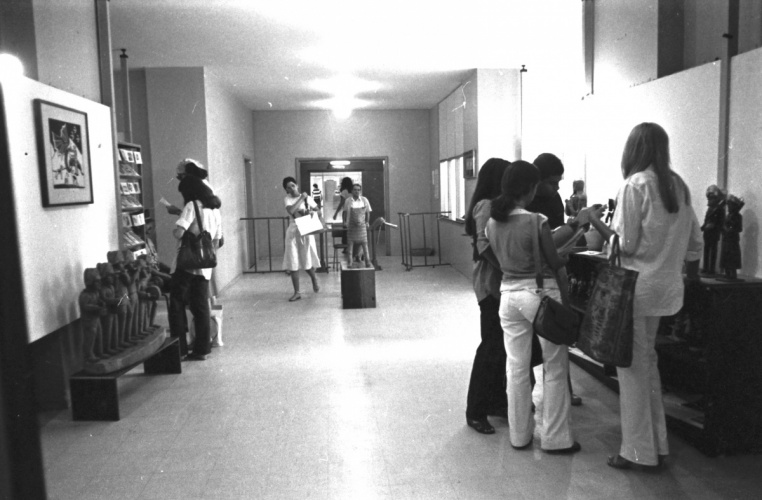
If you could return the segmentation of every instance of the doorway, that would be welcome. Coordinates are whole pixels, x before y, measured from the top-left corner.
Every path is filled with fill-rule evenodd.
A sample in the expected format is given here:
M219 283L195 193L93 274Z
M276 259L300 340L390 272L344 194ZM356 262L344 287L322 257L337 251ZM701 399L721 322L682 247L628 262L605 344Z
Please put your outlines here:
M387 219L388 205L388 183L387 158L341 158L297 159L298 183L302 192L312 193L316 183L322 194L323 215L326 221L331 221L340 202L339 188L342 177L350 177L356 183L361 184L363 188L362 193L368 200L372 208L371 222L380 217ZM378 250L387 256L391 254L389 241L384 230L379 234ZM329 163L333 160L344 160L350 162L343 168L336 168ZM341 215L336 215L339 220Z

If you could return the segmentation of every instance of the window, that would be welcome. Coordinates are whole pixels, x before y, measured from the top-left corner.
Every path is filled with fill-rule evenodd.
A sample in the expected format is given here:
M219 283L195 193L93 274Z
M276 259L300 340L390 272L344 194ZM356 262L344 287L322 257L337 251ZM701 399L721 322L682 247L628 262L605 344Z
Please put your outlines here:
M451 213L444 215L451 220L463 220L467 209L466 204L464 171L464 155L440 161L439 171L440 177L440 211Z

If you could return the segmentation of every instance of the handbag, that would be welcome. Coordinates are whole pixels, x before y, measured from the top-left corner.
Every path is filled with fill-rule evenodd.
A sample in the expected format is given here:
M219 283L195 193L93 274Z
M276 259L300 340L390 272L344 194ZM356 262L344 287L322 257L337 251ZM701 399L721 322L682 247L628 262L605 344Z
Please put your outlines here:
M608 261L599 265L596 280L580 330L580 337L576 346L589 357L601 363L621 367L628 367L632 364L633 344L633 309L635 289L638 272L621 267L619 237L615 236L611 248L611 254Z
M316 213L311 213L306 215L294 218L294 220L301 236L306 236L319 233L325 231L325 225L320 215Z
M196 219L199 229L199 234L195 235L187 230L183 235L177 257L177 268L192 270L196 269L213 268L217 265L216 254L211 234L203 228L203 221L196 201L193 202L196 215Z
M571 345L576 342L579 322L578 315L569 307L546 295L542 297L541 301L533 322L534 331L540 336L557 345ZM540 223L540 216L536 215L537 226L533 232L533 249L536 273L537 288L542 290L544 282L540 257L539 239Z

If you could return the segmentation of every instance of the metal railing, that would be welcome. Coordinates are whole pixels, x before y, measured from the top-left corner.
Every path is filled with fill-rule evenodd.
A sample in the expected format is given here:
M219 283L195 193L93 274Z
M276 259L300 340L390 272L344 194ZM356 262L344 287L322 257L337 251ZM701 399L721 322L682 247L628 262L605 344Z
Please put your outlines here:
M402 263L408 271L415 267L449 265L449 263L442 262L440 230L440 218L451 213L447 212L441 212L398 213L402 254ZM427 234L427 218L429 221L428 228L436 228L436 235ZM423 257L423 263L413 261L415 257ZM429 247L429 244L435 244L435 248ZM436 255L438 259L428 259ZM420 224L416 223L420 219ZM435 261L430 263L429 260Z
M242 272L247 273L283 272L280 265L277 269L273 269L273 239L272 235L273 231L277 229L278 224L273 224L274 221L280 221L281 234L277 240L280 244L280 252L276 253L276 258L282 259L284 246L286 229L289 222L289 217L248 217L239 219L245 222L246 226L247 250L247 258L248 268ZM266 236L267 246L266 258L267 262L266 269L261 269L260 262L260 250L258 244L258 234L260 239Z

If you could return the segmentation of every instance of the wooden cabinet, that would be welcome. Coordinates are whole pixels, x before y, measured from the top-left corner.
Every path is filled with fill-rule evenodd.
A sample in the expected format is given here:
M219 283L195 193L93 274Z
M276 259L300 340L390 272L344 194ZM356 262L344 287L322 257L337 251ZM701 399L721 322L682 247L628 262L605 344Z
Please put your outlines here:
M123 248L131 250L136 257L146 253L146 223L152 222L153 211L151 207L146 206L143 187L143 173L146 166L143 162L140 145L121 142L117 145L119 149L119 178L118 187L120 195L121 229L121 235Z
M684 306L678 314L662 319L656 342L666 415L669 429L689 441L707 455L762 449L762 279L740 276L744 281L730 282L704 277L697 283L686 282ZM572 301L576 310L582 314L594 280L597 266L604 261L602 257L573 254L568 265ZM613 389L618 391L615 369L592 360L575 348L570 349L570 359Z

